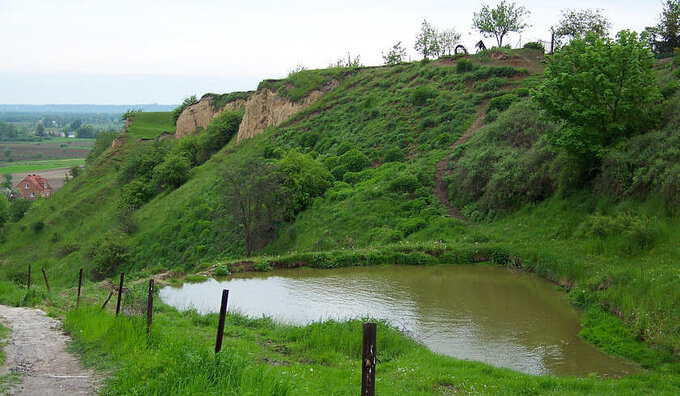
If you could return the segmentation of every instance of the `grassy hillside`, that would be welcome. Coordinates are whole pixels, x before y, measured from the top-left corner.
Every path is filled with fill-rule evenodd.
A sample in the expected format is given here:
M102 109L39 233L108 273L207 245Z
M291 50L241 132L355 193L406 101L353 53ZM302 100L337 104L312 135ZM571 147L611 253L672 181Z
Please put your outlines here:
M140 112L134 115L134 121L130 126L128 131L130 135L139 138L155 138L163 132L174 133L176 128L172 114L172 112Z
M531 91L540 85L543 55L532 50L486 52L461 59L451 58L385 67L302 71L282 81L265 81L262 85L295 100L333 80L338 85L306 110L259 136L236 145L233 135L242 113L225 113L199 134L180 140L140 140L173 130L171 113L139 113L121 147L104 152L87 170L48 200L36 202L21 220L5 225L0 276L13 304L40 300L20 290L27 264L46 268L56 288L72 287L79 267L84 266L94 282L124 270L138 278L165 271L192 273L242 261L246 252L240 229L227 221L224 180L229 172L256 158L278 172L288 171L287 187L295 199L280 222L267 234L251 260L257 268L303 265L322 267L377 264L459 264L483 261L515 266L553 280L568 292L572 303L585 310L583 337L610 353L633 359L649 370L625 380L564 380L526 376L435 356L392 331L386 349L394 347L394 361L386 361L386 381L394 392L419 393L454 393L460 390L493 394L498 389L530 390L534 393L675 392L680 378L678 259L677 204L680 200L677 146L679 118L678 71L670 62L660 69L665 115L660 125L611 149L602 158L602 173L586 183L579 183L564 158L544 137L558 127L530 99ZM237 366L253 367L266 386L281 387L279 393L312 393L331 383L338 393L347 393L344 380L353 375L356 356L346 350L333 350L332 357L303 343L318 336L318 325L295 329L232 316ZM130 326L103 314L89 320L77 312L69 315L69 328L84 331L78 343L87 356L114 354L118 371L110 392L132 392L143 381L135 362L139 356L131 345L120 355L107 346L109 329ZM157 341L165 348L187 348L201 357L209 340L205 326L215 319L179 314L163 306L161 321L173 322L172 336L196 335L187 345L175 345L169 336ZM271 340L297 346L294 372L323 372L303 390L297 381L280 381L282 368L251 356L280 360L280 356L261 349ZM417 361L424 379L405 379L401 373L406 361ZM353 342L345 327L351 324L324 324ZM435 179L448 189L449 199L435 195ZM183 381L187 372L172 368L172 384ZM150 351L148 367L158 367L161 357ZM183 363L213 366L218 363L206 358ZM248 383L242 389L259 392L248 375L239 379ZM469 379L466 383L443 379L449 373ZM447 204L459 208L463 216L452 218ZM202 389L205 383L194 382L186 389ZM303 182L319 179L314 189ZM222 378L208 386L224 386ZM56 297L46 303L59 305ZM93 293L104 293L92 285Z

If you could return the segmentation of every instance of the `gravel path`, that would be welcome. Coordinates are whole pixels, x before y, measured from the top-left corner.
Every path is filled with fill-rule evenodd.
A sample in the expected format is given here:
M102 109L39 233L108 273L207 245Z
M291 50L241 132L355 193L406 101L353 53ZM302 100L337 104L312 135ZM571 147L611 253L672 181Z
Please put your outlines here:
M4 366L0 370L0 375L11 373L18 373L21 377L19 382L10 390L10 394L31 396L36 395L92 395L95 391L95 383L93 371L83 369L78 360L66 352L66 343L70 338L62 333L60 321L47 317L43 311L37 309L23 308L17 308L0 305L0 318L11 331L4 348L6 359Z

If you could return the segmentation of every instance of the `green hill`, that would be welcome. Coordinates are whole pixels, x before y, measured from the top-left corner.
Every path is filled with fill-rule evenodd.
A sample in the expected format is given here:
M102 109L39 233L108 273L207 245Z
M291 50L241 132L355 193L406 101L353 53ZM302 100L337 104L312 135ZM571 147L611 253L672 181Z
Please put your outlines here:
M680 162L677 150L680 96L677 92L678 68L669 62L657 67L664 99L659 123L611 148L601 156L601 173L584 180L546 137L562 125L549 119L529 96L540 84L545 59L539 51L525 50L489 50L478 55L381 67L301 71L281 81L265 81L260 85L294 101L333 81L335 86L309 107L279 125L237 144L235 135L244 113L222 113L205 130L182 139L143 140L174 129L171 113L138 113L119 147L106 150L85 171L48 200L35 202L22 219L5 225L0 277L9 283L23 284L26 265L47 268L56 287L72 287L78 268L85 266L93 281L114 277L121 269L139 278L166 271L188 273L224 268L225 263L252 262L256 268L303 265L327 267L389 263L411 264L491 262L515 266L550 279L569 292L571 303L586 310L582 336L609 353L633 359L651 371L620 381L588 383L584 392L621 391L628 385L649 391L656 381L667 392L678 384L680 340L678 329L680 290L677 285L680 238L677 234ZM229 221L233 209L224 181L246 166L265 167L279 178L286 203L277 216L247 246L241 229ZM580 393L578 385L545 378L549 393ZM543 382L542 378L522 377L516 390ZM261 181L240 173L245 183ZM253 248L253 259L245 256Z

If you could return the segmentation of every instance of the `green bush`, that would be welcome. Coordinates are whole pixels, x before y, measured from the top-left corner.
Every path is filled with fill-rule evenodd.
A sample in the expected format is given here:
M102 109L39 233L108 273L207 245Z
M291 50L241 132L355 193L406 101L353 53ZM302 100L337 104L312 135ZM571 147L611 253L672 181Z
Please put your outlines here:
M34 232L39 233L43 230L45 225L43 221L42 220L38 220L38 221L32 223L31 226L31 227Z
M121 194L121 199L118 207L125 210L134 210L139 208L152 199L155 193L152 182L146 179L136 179L123 186Z
M105 151L111 147L113 142L120 134L114 131L109 131L107 132L103 132L98 134L94 143L91 150L86 157L85 162L88 167Z
M17 222L23 218L25 214L29 210L31 206L33 201L27 199L19 198L21 199L16 199L10 203L9 208L9 219L13 222Z
M542 51L540 52L545 52L545 48L544 48L543 44L542 44L538 42L527 42L524 46L525 49L532 49Z
M408 173L403 173L392 179L389 185L389 189L394 192L409 193L413 193L421 186L416 176Z
M399 147L392 146L386 148L383 152L383 158L384 162L403 162L405 155L403 150Z
M367 156L360 151L356 149L351 149L337 158L338 165L343 166L346 171L358 172L364 169L370 165L370 161Z
M471 60L464 58L457 60L456 67L456 71L459 73L464 73L469 72L473 70L474 66Z
M293 213L298 213L305 209L310 203L312 199L323 195L327 189L331 186L331 173L319 162L307 155L291 150L278 162L278 171L282 174L283 184L290 199Z
M185 157L181 155L169 155L164 161L153 169L153 182L156 187L161 190L171 190L177 188L183 184L188 178L191 167L191 162Z
M411 98L412 103L417 106L422 106L426 104L430 100L436 96L437 92L431 88L427 86L423 85L416 88L412 91Z
M107 234L95 240L88 247L85 251L84 256L89 264L90 272L92 280L100 280L115 275L122 266L128 263L131 257L131 249L127 240L122 237L111 234Z
M501 96L493 98L489 101L488 109L486 110L487 114L492 111L495 110L502 112L508 109L512 104L518 100L517 96L513 94L506 94Z
M243 112L233 112L225 111L216 116L211 122L206 129L199 134L199 151L195 163L202 164L214 154L224 147L237 133L243 116Z

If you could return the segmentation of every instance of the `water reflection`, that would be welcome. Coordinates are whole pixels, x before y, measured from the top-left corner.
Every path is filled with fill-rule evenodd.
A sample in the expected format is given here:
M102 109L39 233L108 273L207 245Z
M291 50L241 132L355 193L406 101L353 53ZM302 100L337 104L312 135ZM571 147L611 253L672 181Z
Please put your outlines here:
M230 310L237 310L250 317L269 316L283 323L302 324L325 319L343 319L368 317L385 319L413 336L433 351L458 358L480 361L532 374L585 375L591 373L618 376L636 372L636 367L626 362L606 355L579 338L579 313L567 304L564 293L555 290L554 285L533 276L491 266L451 266L426 267L386 266L327 270L303 269L278 271L266 274L247 274L221 280L212 279L202 283L163 288L159 293L163 301L180 309L194 308L203 313L218 311L221 288L230 289Z

